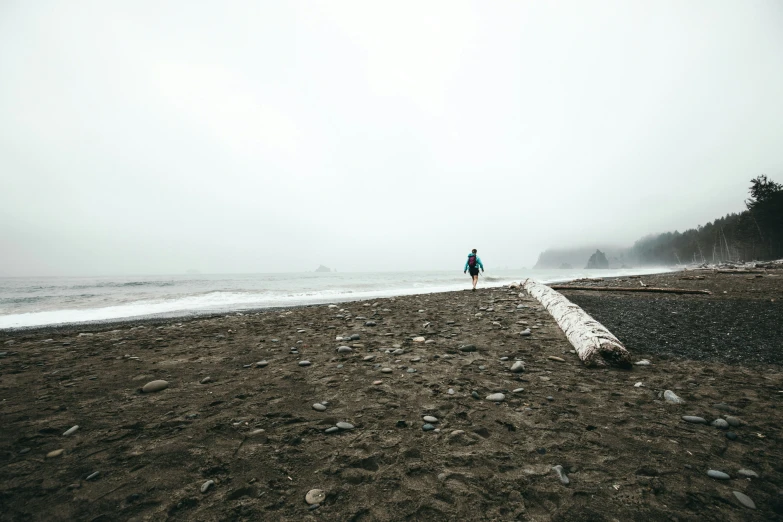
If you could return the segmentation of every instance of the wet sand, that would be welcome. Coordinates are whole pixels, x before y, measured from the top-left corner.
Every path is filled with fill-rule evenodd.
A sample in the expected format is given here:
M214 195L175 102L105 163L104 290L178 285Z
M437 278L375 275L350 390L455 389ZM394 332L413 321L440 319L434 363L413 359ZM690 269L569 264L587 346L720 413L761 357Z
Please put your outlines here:
M653 363L628 370L584 368L551 317L536 302L503 288L405 297L213 317L22 332L0 332L0 520L514 520L774 520L783 516L783 451L781 443L783 388L780 333L783 275L765 275L761 278L707 273L704 280L682 280L683 272L642 278L646 283L713 290L712 296L656 296L586 292L565 292L625 341L636 361L646 358ZM682 421L683 414L701 416L709 422L728 414L742 423L727 430ZM156 379L167 380L168 389L144 394L139 388ZM316 487L326 495L315 509L306 503L305 494ZM667 388L686 402L670 405L659 396ZM756 510L743 506L733 492L743 492L755 502ZM551 468L560 464L570 480L565 486ZM525 362L525 372L513 374L509 369L517 358ZM432 431L423 431L424 415L436 416ZM728 481L706 476L709 469L727 472ZM338 422L349 422L354 428L324 433ZM506 399L496 404L485 397L500 392ZM358 340L335 341L342 334L359 334ZM730 333L726 351L720 349L723 331ZM527 338L518 335L526 326L534 332ZM743 477L741 469L756 473L759 477ZM324 412L313 408L314 403L326 403Z

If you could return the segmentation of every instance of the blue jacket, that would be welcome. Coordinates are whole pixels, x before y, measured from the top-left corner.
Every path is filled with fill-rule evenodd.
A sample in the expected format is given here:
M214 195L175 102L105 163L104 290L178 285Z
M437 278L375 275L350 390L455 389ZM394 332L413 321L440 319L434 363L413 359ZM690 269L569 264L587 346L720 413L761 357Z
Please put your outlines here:
M476 254L470 253L468 256L468 260L466 260L465 266L463 270L463 271L467 271L469 267L469 260L471 256L475 256L476 257L476 261L475 266L479 268L483 271L484 269L483 265L480 259Z

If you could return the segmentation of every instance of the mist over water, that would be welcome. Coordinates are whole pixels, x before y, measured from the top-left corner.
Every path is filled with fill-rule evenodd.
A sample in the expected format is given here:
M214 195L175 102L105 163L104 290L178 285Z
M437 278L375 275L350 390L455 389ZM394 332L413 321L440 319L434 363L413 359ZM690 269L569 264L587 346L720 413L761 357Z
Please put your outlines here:
M363 299L470 289L470 277L459 272L449 271L424 272L248 274L241 275L181 275L133 277L25 278L0 278L0 329L159 316L183 316L191 314L341 302ZM530 278L545 282L563 281L583 277L604 277L667 272L666 267L610 270L501 270L488 272L480 278L479 287L500 286Z

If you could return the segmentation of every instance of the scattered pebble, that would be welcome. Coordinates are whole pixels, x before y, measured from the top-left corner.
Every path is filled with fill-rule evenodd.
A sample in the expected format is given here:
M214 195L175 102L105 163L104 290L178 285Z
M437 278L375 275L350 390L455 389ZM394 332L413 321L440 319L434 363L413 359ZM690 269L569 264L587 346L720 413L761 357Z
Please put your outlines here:
M335 427L326 428L325 433L329 434L337 432L341 429L339 428L335 426Z
M512 393L520 393L524 391L524 388L517 388L513 390Z
M633 386L638 388L643 386L643 383L641 382L636 382Z
M354 350L350 347L346 346L341 346L337 348L337 352L340 353L349 353L353 351Z
M311 362L307 360L302 360L304 361L299 361L299 366L304 367L310 366L311 364Z
M408 373L415 373L418 371L414 368L409 368L405 371Z
M427 340L423 337L419 336L417 337L415 337L411 340L414 342L424 342Z
M155 380L148 383L142 388L142 392L147 393L157 392L166 389L169 385L168 381L162 380Z
M453 388L449 388L447 392L449 395L453 395L455 394L455 390Z
M690 423L707 424L707 422L704 418L696 416L682 416L683 420Z
M471 392L471 397L473 397L475 399L480 399L480 397L476 390Z
M385 367L381 369L382 374L383 373L392 373L392 368Z
M206 384L212 381L211 377L204 377L200 382L200 384Z
M521 331L519 335L522 336L530 336L531 334L531 330L528 328L524 329L526 330Z
M99 473L101 472L98 471L94 472L85 478L87 479L85 480L92 480L96 478L101 474Z
M755 472L751 470L745 469L739 469L737 473L743 477L758 478L758 474Z
M268 361L264 360L262 360L255 363L255 366L260 368L265 367L269 364Z
M473 345L463 345L459 347L459 350L463 352L474 352L476 351L476 347Z
M571 482L570 481L561 465L556 465L551 469L557 473L558 477L562 484L567 485Z
M79 426L77 425L75 425L63 433L63 436L67 436L71 435L76 432L79 428Z
M559 362L566 362L565 360L559 357L555 356L549 356L548 359L551 360Z
M423 420L428 423L434 424L439 422L438 418L431 416L427 415L429 416L423 416Z
M365 326L369 327L373 327L376 326L376 322L372 321L366 321L365 324Z
M316 403L312 405L312 408L317 411L324 411L327 409L325 405L318 403Z
M739 418L732 416L726 416L725 419L728 424L733 427L737 427L741 425L741 421Z
M310 505L319 505L325 500L326 496L324 491L320 489L313 489L308 491L305 497L305 501Z
M511 372L518 373L524 372L525 368L524 363L521 361L516 361L510 368Z
M411 362L420 362L421 360L421 358L419 357L415 357L411 359Z
M651 365L651 363L650 361L646 359L642 359L642 360L635 362L634 365L644 366Z
M503 356L505 357L501 357L500 360L501 361L503 362L509 360L509 357Z
M743 493L738 491L732 491L732 492L739 502L744 506L750 509L756 509L756 505L752 499Z
M730 476L727 474L723 472L715 470L707 470L707 475L712 478L722 480L729 480Z
M685 402L683 399L676 395L673 391L669 390L665 390L664 395L663 395L665 400L670 403L677 404L681 404Z
M435 430L435 427L431 424L427 423L422 426L422 430L425 431L430 431Z
M57 457L63 454L65 450L63 449L56 449L58 450L49 451L51 452L47 453L46 458L52 458Z
M730 440L736 440L738 437L736 433L729 431L730 432L726 432L725 436Z
M354 429L354 425L350 423L346 422L338 422L336 425L337 428L344 430L350 430Z
M200 489L201 493L205 493L216 483L212 480L207 480L207 481L203 483Z
M720 429L727 429L729 428L729 424L726 420L722 419L716 419L710 424Z
M487 396L486 399L487 400L496 402L500 402L505 400L505 395L502 393L494 393Z
M375 380L374 382L373 380L373 385L380 385L384 382L381 380Z

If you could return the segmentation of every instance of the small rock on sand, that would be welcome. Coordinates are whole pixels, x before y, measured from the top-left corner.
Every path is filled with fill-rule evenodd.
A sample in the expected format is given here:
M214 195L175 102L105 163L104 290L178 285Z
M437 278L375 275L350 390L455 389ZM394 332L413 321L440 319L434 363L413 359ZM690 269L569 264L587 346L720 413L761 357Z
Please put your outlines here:
M439 422L437 417L432 416L423 416L423 420L428 423L434 424Z
M377 381L373 381L373 385L380 385L384 382L381 380L375 380Z
M142 392L147 393L157 392L166 389L169 385L168 381L162 380L155 380L148 383L142 388Z
M727 474L723 472L715 470L707 470L707 475L712 478L720 480L729 480L730 476Z
M424 342L427 340L423 337L419 336L417 337L415 337L411 340L414 342Z
M350 347L346 346L341 346L337 348L337 352L340 353L349 353L353 351L354 350Z
M732 492L739 502L744 506L750 509L756 509L756 505L752 499L743 493L738 491L734 491Z
M565 360L559 357L555 356L549 356L548 359L551 360L559 362L566 362Z
M474 352L476 351L476 347L473 345L463 345L459 347L459 350L463 352Z
M684 400L682 399L673 392L670 390L665 390L664 395L663 395L665 400L670 403L676 404L680 404L684 403Z
M703 424L707 424L707 422L704 418L696 416L682 416L682 419L687 422L692 423Z
M327 428L325 431L325 433L329 434L337 432L341 429L335 426L333 427Z
M64 453L65 449L56 449L58 450L49 451L51 452L47 453L46 458L52 458L60 456Z
M561 465L556 465L551 469L557 473L558 477L562 484L567 485L571 482L570 481Z
M211 377L204 377L200 382L200 384L206 384L212 381Z
M751 470L745 469L741 469L737 472L739 476L754 478L758 478L758 474L755 472Z
M516 373L520 373L524 371L525 369L524 363L521 361L517 361L510 367L510 371Z
M726 420L722 419L715 419L711 424L716 427L720 429L728 429L729 425L729 424Z
M212 480L207 480L207 481L203 483L200 489L201 493L205 493L216 483Z
M327 409L325 405L318 403L316 403L312 405L312 408L317 411L324 411Z
M385 367L381 369L382 374L383 373L392 373L392 368Z
M494 393L487 396L486 399L487 400L495 402L501 402L505 400L505 395L502 393Z
M79 426L77 425L75 425L63 433L63 436L67 436L71 435L76 432L79 428Z
M354 425L350 423L346 422L338 422L336 425L337 428L344 430L349 430L354 429Z
M737 427L741 425L741 421L739 418L732 416L726 416L725 419L726 421L730 426Z
M311 362L307 360L303 360L298 362L299 366L304 367L310 366L311 364Z
M651 363L650 361L646 359L642 359L642 360L635 362L634 365L643 366L651 365Z
M268 361L264 360L262 360L255 363L255 366L260 368L265 367L269 364Z
M320 489L313 489L308 491L305 497L306 504L312 505L321 504L325 500L326 496L324 491Z

